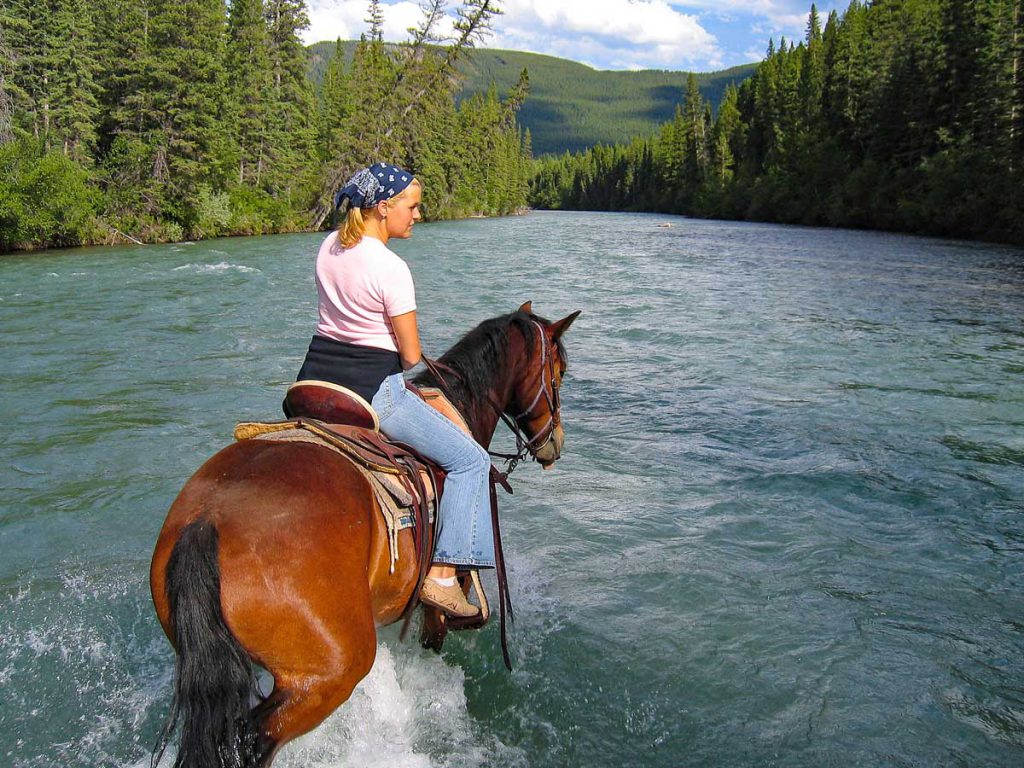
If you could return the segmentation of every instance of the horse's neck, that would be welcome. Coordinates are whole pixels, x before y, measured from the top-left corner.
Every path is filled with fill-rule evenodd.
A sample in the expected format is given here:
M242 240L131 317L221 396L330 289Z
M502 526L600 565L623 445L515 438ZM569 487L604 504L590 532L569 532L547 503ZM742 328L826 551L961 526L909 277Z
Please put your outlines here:
M473 393L471 402L460 404L460 409L475 439L484 447L489 447L502 412L506 410L513 394L518 378L522 375L518 349L510 348L509 356L500 370L495 371L491 382L486 391Z
M472 402L465 404L462 409L464 417L475 439L484 447L489 447L500 417L498 410L499 406L503 411L507 406L511 387L504 391L496 392L493 388L484 393L476 393Z

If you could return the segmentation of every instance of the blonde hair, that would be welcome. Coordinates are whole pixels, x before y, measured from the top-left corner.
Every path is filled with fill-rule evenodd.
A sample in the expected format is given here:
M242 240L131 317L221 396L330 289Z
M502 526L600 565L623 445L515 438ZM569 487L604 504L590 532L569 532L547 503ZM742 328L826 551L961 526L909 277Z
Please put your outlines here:
M363 211L370 211L374 208L361 209L357 207L350 207L344 219L338 227L339 239L342 245L346 248L352 247L359 243L363 237L365 229L365 219ZM386 201L390 203L403 198L413 186L422 187L418 179L413 178L405 188L398 194Z
M364 220L362 214L361 209L357 207L352 207L348 211L344 219L338 228L339 235L339 239L343 246L347 248L354 246L363 238Z

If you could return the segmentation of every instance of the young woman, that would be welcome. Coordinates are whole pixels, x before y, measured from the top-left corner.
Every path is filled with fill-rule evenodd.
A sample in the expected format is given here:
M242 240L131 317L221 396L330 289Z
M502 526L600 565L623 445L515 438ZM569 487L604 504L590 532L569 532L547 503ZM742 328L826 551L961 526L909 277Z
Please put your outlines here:
M297 380L324 380L349 388L369 401L377 414L383 434L409 445L447 470L444 493L440 503L434 558L419 598L454 616L473 616L480 610L465 598L455 579L456 566L475 568L495 566L487 484L490 462L487 452L457 426L406 389L402 372L421 362L414 284L409 268L401 258L386 246L391 238L407 239L420 216L421 185L411 174L395 166L380 162L355 174L335 196L335 206L345 215L341 226L321 243L316 263L319 321Z

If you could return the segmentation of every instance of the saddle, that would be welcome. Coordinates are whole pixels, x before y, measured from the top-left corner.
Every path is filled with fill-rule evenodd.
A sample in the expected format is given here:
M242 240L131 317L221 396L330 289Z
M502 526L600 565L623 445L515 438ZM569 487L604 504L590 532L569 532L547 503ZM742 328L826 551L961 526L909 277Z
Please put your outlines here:
M276 422L244 422L237 425L234 434L236 440L259 439L313 442L345 455L370 481L388 526L392 573L398 555L397 534L402 529L413 527L417 558L421 566L420 578L407 611L407 617L418 602L419 590L433 551L433 513L443 490L445 471L404 444L389 441L379 430L379 420L372 406L358 394L344 387L329 382L307 380L296 382L289 387L282 406L287 420ZM465 589L471 584L477 592L481 609L478 615L467 618L445 617L450 629L479 628L488 621L490 612L486 596L476 570L463 575ZM469 429L460 413L438 389L417 388L407 382L407 387L469 434ZM395 507L411 510L411 514L404 514Z

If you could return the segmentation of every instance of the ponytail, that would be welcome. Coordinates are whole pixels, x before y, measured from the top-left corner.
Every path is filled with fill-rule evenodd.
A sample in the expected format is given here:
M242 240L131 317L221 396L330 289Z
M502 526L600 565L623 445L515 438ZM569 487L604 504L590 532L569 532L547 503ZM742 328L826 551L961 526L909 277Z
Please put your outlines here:
M339 239L344 247L350 248L357 244L363 238L364 220L362 214L361 209L357 207L350 207L347 212L345 218L338 229L339 235Z

